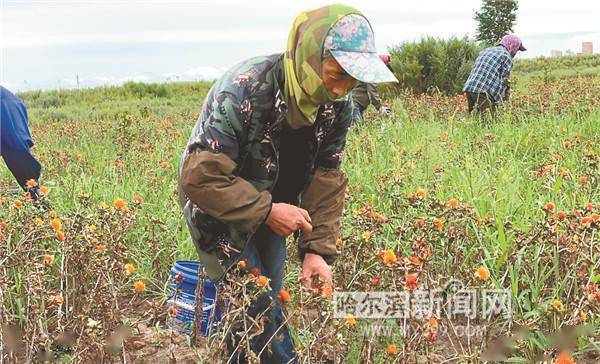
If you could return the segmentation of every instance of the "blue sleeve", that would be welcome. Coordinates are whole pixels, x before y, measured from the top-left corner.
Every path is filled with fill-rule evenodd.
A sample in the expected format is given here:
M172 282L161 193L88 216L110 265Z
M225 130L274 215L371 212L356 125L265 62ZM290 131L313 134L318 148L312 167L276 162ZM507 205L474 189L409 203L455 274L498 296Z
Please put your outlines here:
M0 152L9 169L21 187L26 189L26 182L31 179L38 181L41 171L41 165L31 153L31 148L34 144L28 127L28 118L26 109L24 105L20 100L7 97L0 100Z

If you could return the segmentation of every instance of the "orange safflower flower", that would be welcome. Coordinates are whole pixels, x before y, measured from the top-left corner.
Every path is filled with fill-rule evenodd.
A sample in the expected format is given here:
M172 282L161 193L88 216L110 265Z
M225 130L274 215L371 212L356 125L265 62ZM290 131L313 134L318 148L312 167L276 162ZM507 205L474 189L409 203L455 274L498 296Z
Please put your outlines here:
M487 281L489 278L489 273L487 269L484 267L482 266L478 268L476 272L476 276L483 281Z
M101 244L97 245L98 252L99 250L102 253L106 251L107 247L105 245Z
M557 211L557 218L560 220L564 220L566 217L566 213L563 211Z
M600 219L600 215L598 214L593 214L589 216L590 220L593 222L595 222L599 220Z
M60 305L64 303L64 297L62 295L58 294L54 296L53 299L54 302Z
M555 361L555 364L575 364L574 360L569 356L569 354L563 351L557 357Z
M62 231L58 230L57 232L56 230L56 236L57 240L62 241L66 240L65 239L65 235Z
M139 280L134 283L134 288L137 293L139 293L143 292L146 288L146 286L144 282L140 280Z
M458 205L458 200L454 198L453 198L448 201L448 205L452 208L456 208Z
M177 316L178 312L177 308L174 306L170 306L169 309L169 313L174 316Z
M53 263L54 259L55 259L53 255L45 254L43 258L45 264L49 265Z
M122 168L124 165L124 163L117 161L118 162L114 162L114 166L117 168Z
M134 273L135 271L135 266L133 264L129 263L125 264L125 270L128 275L130 275Z
M416 194L421 198L424 198L425 197L427 193L426 190L420 188L416 190Z
M96 245L99 244L99 240L96 238L92 238L91 243Z
M118 198L114 200L114 206L118 209L122 210L126 208L127 206L125 200L121 198Z
M47 195L49 191L49 188L46 186L41 186L40 189L40 193L43 195Z
M162 162L161 165L161 167L166 169L167 167L168 169L169 165L167 162Z
M591 211L593 208L593 204L591 202L587 202L584 207L587 210Z
M416 289L418 286L418 273L411 273L406 275L406 285L407 289L412 290Z
M579 184L586 184L588 182L588 178L584 176L582 177L580 177L579 180Z
M421 262L419 258L414 256L412 256L408 258L409 262L412 263L412 264L417 266L421 264Z
M437 319L433 316L428 320L428 323L429 327L433 329L438 327L438 323Z
M262 288L266 287L269 283L269 279L267 277L263 276L259 276L256 280L257 285Z
M31 179L26 182L26 187L30 188L34 188L38 186L38 183L33 179Z
M547 211L552 211L556 208L555 207L554 203L550 202L548 202L545 207Z
M387 347L387 354L391 356L394 356L398 354L398 350L396 345L394 344L388 344Z
M434 222L434 224L438 231L441 231L443 227L443 221L437 218L436 218Z
M51 225L55 231L57 231L61 230L62 224L61 220L57 218L51 221Z
M340 238L339 237L336 241L336 245L339 247L343 246L343 240Z
M258 277L260 275L260 271L257 267L253 267L250 271L250 272L254 277Z
M384 252L382 256L382 259L385 264L389 264L395 262L396 262L397 258L395 254L392 250L388 250Z
M7 228L7 223L3 221L1 221L0 224L0 228L4 230L5 229Z
M141 203L143 200L142 196L137 194L133 196L133 200L137 203Z
M48 215L51 218L55 218L57 215L57 213L53 210L49 212Z
M17 207L17 208L22 206L24 204L19 200L15 200L14 202L14 206Z
M563 144L564 148L568 149L571 148L572 144L572 142L568 140L566 141L564 141Z
M287 290L281 289L278 294L277 296L283 303L287 303L291 300L291 296Z

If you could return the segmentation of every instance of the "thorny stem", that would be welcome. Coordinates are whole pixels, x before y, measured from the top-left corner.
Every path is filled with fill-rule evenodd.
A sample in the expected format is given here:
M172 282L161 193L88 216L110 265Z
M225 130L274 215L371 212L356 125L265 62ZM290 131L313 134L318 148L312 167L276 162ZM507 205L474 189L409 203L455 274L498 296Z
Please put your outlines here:
M203 271L202 267L199 267L198 272L198 283L195 292L194 324L191 341L193 346L195 346L197 341L198 336L201 326L202 317L203 309L202 304L204 300L204 286L206 274Z

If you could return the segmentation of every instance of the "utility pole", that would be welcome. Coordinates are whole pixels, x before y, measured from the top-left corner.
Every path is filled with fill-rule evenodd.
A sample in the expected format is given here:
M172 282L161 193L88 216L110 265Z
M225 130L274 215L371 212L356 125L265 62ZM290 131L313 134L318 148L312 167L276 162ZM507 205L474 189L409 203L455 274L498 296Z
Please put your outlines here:
M77 88L77 89L81 88L79 86L79 78L78 74L76 74Z

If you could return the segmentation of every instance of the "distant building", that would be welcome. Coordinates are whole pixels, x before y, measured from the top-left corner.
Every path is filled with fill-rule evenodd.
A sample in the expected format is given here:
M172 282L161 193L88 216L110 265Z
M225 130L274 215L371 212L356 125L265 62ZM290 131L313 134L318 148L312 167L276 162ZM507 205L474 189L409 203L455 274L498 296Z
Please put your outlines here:
M581 53L585 55L592 55L593 53L593 42L582 42L582 51Z
M565 51L564 54L566 56L573 56L574 54L574 52L569 49Z
M559 50L551 50L550 54L552 58L553 57L559 57L563 55L563 52Z

